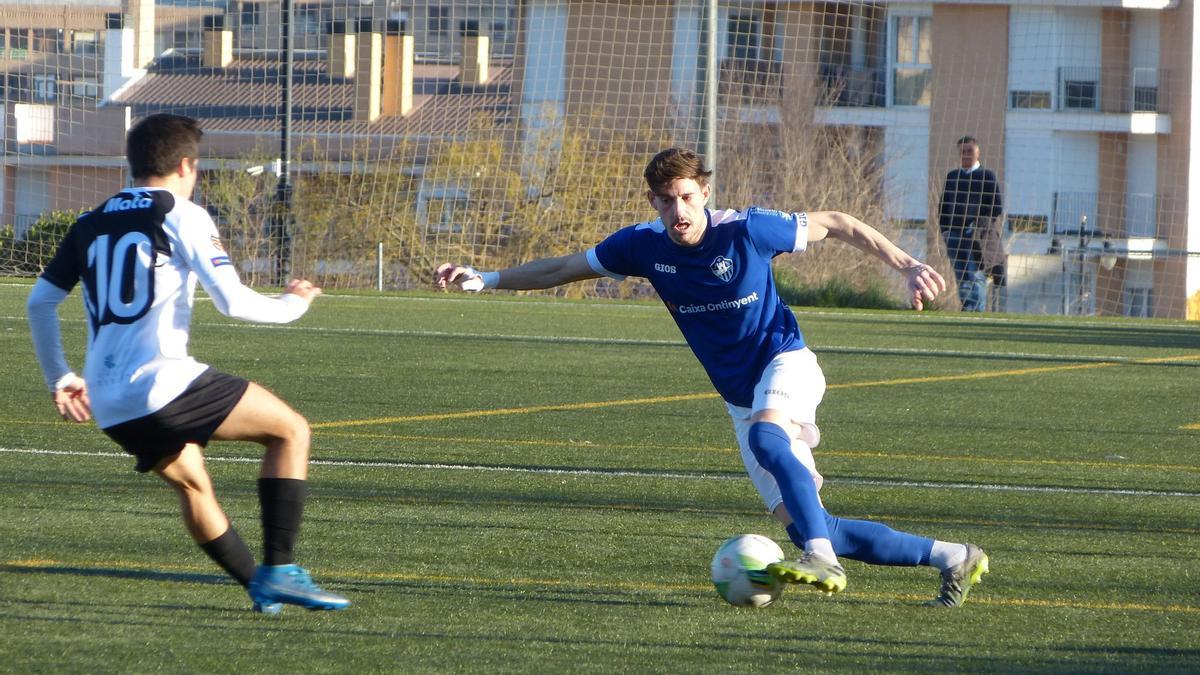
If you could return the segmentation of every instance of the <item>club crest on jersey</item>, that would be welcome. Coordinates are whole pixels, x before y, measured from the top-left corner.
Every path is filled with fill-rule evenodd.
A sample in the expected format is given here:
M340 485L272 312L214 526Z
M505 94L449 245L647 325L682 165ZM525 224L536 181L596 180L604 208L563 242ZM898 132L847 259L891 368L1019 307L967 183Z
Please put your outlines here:
M214 248L218 251L224 253L225 251L221 242L219 238L214 236L210 238L211 243Z
M729 282L732 278L734 274L734 264L732 260L723 256L718 256L709 267L712 273L724 282Z

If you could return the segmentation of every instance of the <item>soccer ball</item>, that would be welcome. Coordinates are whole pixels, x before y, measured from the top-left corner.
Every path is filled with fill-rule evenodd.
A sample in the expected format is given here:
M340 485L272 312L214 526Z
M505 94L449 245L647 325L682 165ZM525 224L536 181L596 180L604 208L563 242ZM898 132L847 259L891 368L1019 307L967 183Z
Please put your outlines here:
M711 578L719 596L734 606L764 607L776 600L782 592L782 582L774 578L752 580L748 573L764 569L768 564L782 560L784 555L780 547L771 539L757 534L742 534L730 538L721 545L712 559L711 568Z

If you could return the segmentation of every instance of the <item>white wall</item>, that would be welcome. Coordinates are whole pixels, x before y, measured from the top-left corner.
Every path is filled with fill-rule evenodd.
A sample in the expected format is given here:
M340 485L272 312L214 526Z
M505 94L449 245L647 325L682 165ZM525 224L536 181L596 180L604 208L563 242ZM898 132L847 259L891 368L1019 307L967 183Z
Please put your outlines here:
M925 220L929 215L930 200L928 168L929 132L927 127L889 126L885 128L884 161L885 213L889 218L911 220Z
M1098 67L1101 62L1101 45L1102 17L1100 8L1059 8L1057 24L1060 38L1059 55L1060 65L1074 67Z
M673 30L674 36L672 72L672 96L677 106L690 106L695 103L694 98L700 90L699 76L700 46L702 9L699 0L677 0Z
M526 148L523 156L528 160L540 151L558 143L565 111L565 62L568 9L564 4L550 0L532 0L529 4L526 17L526 59L521 106L521 116Z
M1160 12L1152 11L1132 11L1130 62L1133 73L1133 86L1142 87L1155 86L1159 85L1159 66Z
M1005 144L1005 184L1004 192L1006 211L1010 214L1051 216L1053 202L1053 176L1054 166L1050 151L1053 147L1053 132L1040 130L1025 130L1007 129Z
M21 237L33 218L43 213L50 207L50 181L49 172L43 169L23 167L16 167L15 171L14 186L15 203L14 207L16 217L21 221L17 225L16 236Z
M1136 10L1131 12L1132 18L1130 39L1131 43L1130 54L1130 65L1135 68L1158 68L1159 62L1160 18L1162 13L1158 11Z
M1019 7L1010 7L1009 32L1009 90L1053 92L1055 88L1058 51L1058 39L1056 25L1056 14L1053 7Z
M1126 162L1126 215L1127 237L1150 237L1155 235L1157 175L1157 136L1131 135L1128 139L1128 156Z
M1053 184L1059 195L1055 224L1057 231L1078 230L1081 214L1087 214L1090 226L1096 226L1096 195L1099 183L1099 137L1094 133L1055 133L1054 179Z
M528 7L526 21L526 65L523 84L523 104L537 104L545 102L563 102L565 97L565 58L568 9L564 4L550 0L534 0Z

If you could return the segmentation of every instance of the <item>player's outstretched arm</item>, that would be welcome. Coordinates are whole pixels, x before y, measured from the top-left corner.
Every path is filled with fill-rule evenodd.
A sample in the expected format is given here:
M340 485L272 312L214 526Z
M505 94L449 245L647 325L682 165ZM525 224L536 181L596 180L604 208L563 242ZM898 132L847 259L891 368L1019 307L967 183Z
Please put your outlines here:
M435 282L439 289L453 288L473 292L489 288L516 290L527 290L546 289L572 282L601 277L590 265L584 252L557 257L539 259L497 272L481 272L469 266L450 263L444 263L437 268Z
M947 288L943 277L931 267L922 263L901 249L874 228L850 215L834 211L808 213L808 241L812 242L831 237L848 243L863 251L873 255L904 274L910 303L917 310L923 309L924 302L933 300Z

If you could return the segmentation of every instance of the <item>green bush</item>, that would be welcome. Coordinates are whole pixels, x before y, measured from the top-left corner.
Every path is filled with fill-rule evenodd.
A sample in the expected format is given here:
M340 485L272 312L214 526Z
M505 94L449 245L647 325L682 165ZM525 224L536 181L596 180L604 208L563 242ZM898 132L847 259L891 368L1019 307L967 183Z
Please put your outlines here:
M882 279L874 279L867 281L864 288L857 288L843 277L835 276L824 280L818 285L807 284L801 281L795 271L782 267L776 267L775 278L778 291L782 300L790 306L830 307L874 309L903 309L908 306L890 294Z
M22 238L18 239L13 225L9 224L0 229L0 274L12 276L33 276L38 274L54 255L60 242L70 228L84 210L69 210L67 211L50 211L43 214L31 225Z

